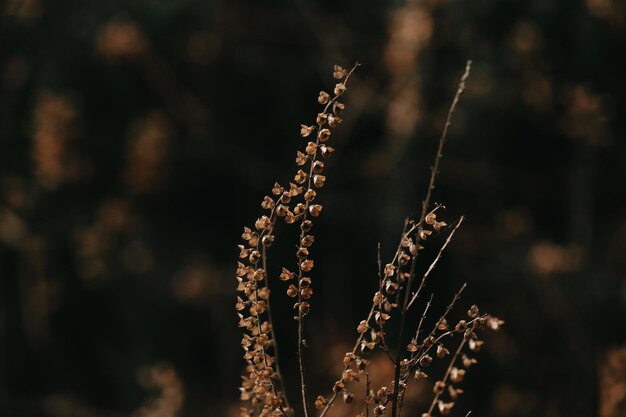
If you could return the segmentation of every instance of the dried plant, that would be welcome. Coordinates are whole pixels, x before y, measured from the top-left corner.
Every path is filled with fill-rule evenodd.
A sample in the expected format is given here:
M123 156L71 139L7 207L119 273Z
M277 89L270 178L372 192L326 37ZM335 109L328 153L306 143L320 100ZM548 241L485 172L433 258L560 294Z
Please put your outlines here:
M356 339L352 349L343 356L343 372L327 396L318 395L313 403L318 417L330 416L337 398L349 404L356 398L354 389L360 381L365 380L365 393L359 417L389 415L393 417L400 415L410 379L420 382L431 379L425 371L435 358L449 361L442 376L433 379L433 398L421 417L449 414L463 390L459 386L469 368L477 362L472 354L479 351L483 344L477 333L480 328L498 330L504 321L482 312L473 304L467 312L467 319L448 325L448 316L461 297L465 284L455 293L451 301L430 329L425 328L433 296L425 303L414 335L408 340L408 312L422 297L427 280L463 221L463 216L451 226L437 217L445 206L430 203L451 119L465 86L472 62L468 62L449 110L437 151L419 218L406 220L393 258L383 265L379 251L378 289L373 296L371 307L365 319L358 324ZM296 253L297 270L291 271L283 266L278 278L285 283L287 296L296 299L294 318L297 324L297 354L303 417L310 417L313 413L310 406L304 362L304 322L309 311L313 289L310 273L314 266L310 253L314 238L312 233L313 221L321 214L323 207L317 200L319 189L325 185L324 162L334 151L329 142L333 129L340 124L344 105L339 100L346 91L350 77L359 64L349 71L336 65L332 74L337 81L332 94L321 91L317 100L324 109L317 115L315 124L301 124L300 136L310 139L302 151L297 151L296 162L299 168L288 187L276 183L261 205L265 212L252 227L244 227L237 270L238 292L236 308L243 333L242 344L247 365L241 388L241 400L247 404L241 408L241 417L290 417L296 413L287 398L278 359L278 352L270 304L270 293L267 266L267 250L275 241L274 231L277 221L299 225L300 231ZM373 352L382 351L394 367L393 381L372 381L368 371ZM418 271L417 258L432 234L444 234L449 234L424 273ZM386 325L394 317L399 320L396 343L393 347L388 344Z

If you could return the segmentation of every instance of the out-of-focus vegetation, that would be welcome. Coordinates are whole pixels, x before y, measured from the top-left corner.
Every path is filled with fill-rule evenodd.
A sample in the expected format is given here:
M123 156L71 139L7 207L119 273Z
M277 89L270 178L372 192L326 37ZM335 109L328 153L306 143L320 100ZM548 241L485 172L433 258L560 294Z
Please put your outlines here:
M464 213L468 218L432 279L435 302L442 306L462 281L470 282L465 298L508 320L503 332L492 338L480 358L482 364L466 381L463 406L482 416L623 416L626 408L626 169L626 6L618 0L440 1L399 2L359 1L102 1L8 0L0 4L0 416L236 416L241 355L234 311L234 258L242 225L257 217L259 200L275 180L288 181L300 123L316 112L315 100L334 62L348 66L358 59L362 64L351 88L349 113L336 137L324 195L325 215L318 228L316 303L308 325L315 393L331 385L338 365L376 285L376 246L381 241L383 254L391 254L404 217L419 210L436 141L466 58L475 61L466 96L455 117L435 196L454 215ZM293 362L294 335L288 320L279 324L286 364ZM333 345L315 338L317 328L332 336ZM294 366L285 377L297 386ZM290 304L275 306L289 318Z

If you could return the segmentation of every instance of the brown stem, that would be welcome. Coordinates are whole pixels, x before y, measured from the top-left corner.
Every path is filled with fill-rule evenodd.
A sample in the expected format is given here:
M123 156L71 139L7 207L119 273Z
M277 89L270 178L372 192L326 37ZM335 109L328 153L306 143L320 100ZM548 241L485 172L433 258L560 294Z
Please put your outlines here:
M304 344L304 315L300 307L303 301L302 292L302 280L304 272L302 269L302 262L298 261L298 314L297 319L298 325L297 329L298 343L297 351L300 380L302 402L304 417L309 417L307 394L304 361L304 354L303 350ZM317 159L319 145L320 141L322 124L318 124L316 139L316 147L309 161L309 168L307 190L312 188L312 182L314 163ZM305 208L301 220L302 225L307 219L310 202L305 200ZM331 105L338 101L339 95L335 95L324 107L323 113L327 112ZM344 85L347 85L349 79L352 74L360 64L357 62L343 80ZM305 229L301 227L299 242L303 240L306 234Z
M286 387L281 370L280 371L278 344L275 336L273 318L270 305L270 299L266 300L266 309L268 321L270 325L270 335L273 342L274 360L276 376L281 387L283 395L282 396L288 409L291 409L286 391ZM262 245L262 263L264 271L266 272L264 282L265 286L269 288L269 276L267 268L267 262L266 247ZM272 215L274 214L272 210Z
M451 359L450 363L442 379L443 383L445 384L450 374L455 362L463 348L466 342L465 336L464 336L459 345ZM428 410L428 415L432 415L432 412L441 394L435 392L435 395Z
M441 136L439 139L437 152L434 163L431 169L431 174L426 196L422 203L422 211L419 222L421 224L425 219L432 196L432 192L434 188L439 166L443 153L443 147L445 143L452 116L455 110L459 100L465 89L465 84L470 72L471 65L471 61L467 61L465 69L460 81L455 95L448 112L446 122ZM401 348L406 318L406 313L409 300L410 292L415 275L414 273L410 273L405 289L404 300L401 310L401 315L398 342L398 352L396 356L396 367L394 381L392 410L391 417L397 417L398 391L399 390L400 370L398 365L401 362L403 349ZM417 257L415 254L411 262L411 271L414 272ZM419 295L420 287L414 296L415 299ZM417 243L419 243L419 234L417 234Z
M439 141L435 161L431 169L431 175L426 197L423 201L422 208L422 213L420 220L425 218L435 184L436 177L438 173L440 161L442 157L443 147L447 138L448 130L451 124L451 119L461 96L465 90L466 86L466 82L469 76L472 61L467 60L465 70L460 80L456 93L449 109L443 131Z
M432 271L440 259L444 251L451 241L453 236L464 220L464 216L461 217L456 224L448 236L445 242L441 247L437 255L430 265L426 272L424 274L417 290L406 307L407 311L410 307L416 301L420 294L422 290L429 275ZM407 294L409 293L409 289L407 286Z

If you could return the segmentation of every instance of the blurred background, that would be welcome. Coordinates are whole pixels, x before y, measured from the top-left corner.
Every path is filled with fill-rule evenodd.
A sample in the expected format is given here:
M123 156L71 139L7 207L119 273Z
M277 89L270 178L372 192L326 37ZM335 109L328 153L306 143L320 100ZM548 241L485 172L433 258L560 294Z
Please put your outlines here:
M14 417L236 416L242 357L234 307L236 248L243 225L251 225L260 213L259 203L276 179L285 184L295 173L294 153L303 143L298 134L300 123L310 123L318 110L317 93L332 86L332 64L362 63L347 95L345 120L332 139L337 150L327 166L328 181L320 197L326 208L316 227L314 295L308 329L312 393L327 393L337 376L337 366L369 306L376 283L376 246L380 241L384 260L393 253L405 216L418 214L437 140L466 59L475 61L466 92L455 116L434 198L448 207L443 217L450 223L462 213L468 218L430 281L436 307L444 306L463 281L470 283L458 310L474 303L507 321L502 333L489 336L478 366L469 373L457 415L496 416L626 416L626 5L620 0L327 1L73 0L5 0L0 3L0 416ZM294 332L289 303L277 297L277 323L287 380L296 395ZM291 263L293 231L283 227L286 244L269 264L276 276L283 253Z

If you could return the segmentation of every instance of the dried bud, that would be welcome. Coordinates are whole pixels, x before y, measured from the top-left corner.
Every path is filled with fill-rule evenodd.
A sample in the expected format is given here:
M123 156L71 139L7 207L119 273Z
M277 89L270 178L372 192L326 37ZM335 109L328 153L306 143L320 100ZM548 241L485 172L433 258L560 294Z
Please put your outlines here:
M347 352L349 353L346 353L343 359L343 364L346 366L350 365L356 358L355 354L351 352Z
M299 151L297 151L297 155L296 160L297 165L301 166L305 164L308 158L305 154Z
M442 394L444 392L446 385L443 381L437 381L434 386L433 388L433 392L438 395Z
M294 181L299 184L303 184L306 180L308 176L304 171L300 169L300 170L295 174Z
M382 293L380 292L376 292L375 296L374 294L373 303L378 306L379 306L383 303L384 299L384 297Z
M324 163L320 161L315 161L312 166L312 168L313 172L317 174L321 173L324 167Z
M307 235L303 237L301 241L302 246L309 247L313 244L314 240L314 236L310 235Z
M263 281L263 280L265 277L265 270L262 268L260 268L255 271L253 276L255 281Z
M297 296L298 292L298 291L297 287L293 284L292 284L288 287L287 291L287 295L292 298L294 298Z
M438 232L443 228L447 226L447 223L443 221L439 222L435 222L433 226L434 230Z
M294 197L299 195L303 193L304 190L303 187L297 185L292 183L290 183L290 187L289 194L291 197Z
M324 91L320 91L318 98L318 103L322 105L324 105L328 103L331 98L331 97L328 93Z
M434 336L430 336L426 338L425 338L423 342L423 343L427 348L433 346L436 341L435 337Z
M361 321L357 327L357 332L361 334L364 334L369 328L368 322L364 320L362 321Z
M344 78L347 74L347 72L345 69L340 66L336 65L334 65L333 72L333 77L336 79L340 79Z
M305 301L301 303L300 302L299 309L300 314L304 316L305 315L310 311L310 304L307 302Z
M469 348L474 352L479 352L482 347L484 343L484 342L479 340L471 339L468 343Z
M271 225L271 222L268 216L263 215L255 222L255 226L257 230L261 231L269 229Z
M421 240L426 240L432 233L432 231L424 229L420 227L418 233Z
M251 251L250 254L249 259L250 263L254 263L253 264L259 261L260 257L260 252L256 251Z
M324 186L326 178L325 176L318 174L317 174L313 176L313 182L315 186L315 187L320 188Z
M331 128L334 128L338 126L342 121L341 117L337 116L329 115L328 118L328 123Z
M337 380L339 381L336 381L333 387L333 392L338 393L344 390L345 388L345 383L341 380Z
M451 370L450 375L450 380L454 383L460 383L463 379L464 376L466 372L465 369L459 369L455 367L454 366Z
M265 300L269 299L270 293L270 291L268 287L263 287L258 290L258 298L264 300Z
M301 226L300 226L302 231L306 232L310 231L313 225L312 221L310 220L306 220L302 222Z
M342 83L337 83L335 86L334 90L334 94L337 96L339 96L343 94L346 90L346 86Z
M306 146L305 150L308 155L314 155L317 148L317 144L313 142L308 142L307 146Z
M449 327L446 319L444 318L437 323L437 326L438 330L445 331L447 331Z
M285 204L289 204L289 203L291 200L291 193L289 192L284 192L280 197L279 199L280 203Z
M385 283L385 288L386 292L390 295L394 295L397 292L398 288L398 284L390 280L387 280Z
M303 288L300 292L301 295L303 299L309 299L313 294L313 289L309 287L305 288Z
M273 187L272 192L275 195L280 195L283 193L284 189L280 184L276 183L275 183Z
M305 212L306 206L302 203L298 203L294 208L294 214L298 216Z
M418 345L413 341L412 342L408 344L407 349L410 353L413 353L418 351L419 349Z
M437 347L436 352L438 358L444 358L445 356L450 354L449 350L446 348L441 344L440 343Z
M325 113L318 113L316 120L317 124L320 125L320 126L325 124L327 120L328 115Z
M280 278L281 281L286 281L290 280L294 278L294 273L283 267L279 278Z
M334 102L332 108L333 106L333 113L336 117L337 116L341 115L345 108L344 104L339 102Z
M300 265L300 268L303 270L301 271L307 272L311 271L314 265L314 261L310 259L305 259L307 260L302 261Z
M274 208L275 204L274 200L270 197L269 196L265 196L261 204L261 207L264 209L270 209Z
M327 404L327 400L322 396L321 395L317 397L315 401L315 408L319 410L323 408Z
M312 202L314 199L316 195L316 194L315 190L311 189L309 189L305 192L304 196L304 200L307 202Z
M309 253L308 249L304 247L300 247L297 252L296 257L297 255L298 259L302 260L306 259L309 254Z
M267 235L262 238L262 243L264 247L269 247L274 242L275 236L273 235Z
M245 304L246 304L241 297L237 296L236 309L237 311L241 311L245 308Z
M253 233L251 229L247 227L244 227L244 230L241 237L245 241L249 241L251 238Z
M476 318L479 314L479 309L477 305L472 305L468 311L467 313L468 317L472 319Z
M327 157L334 152L334 148L331 147L326 145L321 145L320 148L321 152L323 157Z
M321 129L319 133L319 139L321 142L325 142L329 140L331 133L332 132L328 129Z
M302 123L300 133L302 137L307 137L315 130L315 126L307 126L303 124Z
M295 222L297 219L297 217L291 211L287 210L285 215L285 219L284 219L287 224L291 224Z
M276 208L275 212L278 217L283 217L285 216L287 212L287 209L284 205L280 204L279 204Z
M422 371L420 370L416 370L414 375L414 379L417 381L419 381L424 380L428 378L428 375Z
M486 320L486 324L489 329L496 331L498 331L500 328L504 323L504 321L492 316L488 316Z
M464 331L467 327L467 324L465 320L461 320L456 324L455 329L455 331L459 333L464 332Z
M448 415L451 411L454 405L454 402L444 402L440 400L438 402L438 408L442 416L443 415Z
M432 360L432 357L427 354L424 354L419 360L419 364L423 367L425 367L431 364Z
M394 275L395 270L395 266L392 264L390 263L386 265L384 269L384 274L386 277L390 277Z
M435 212L431 212L427 214L425 218L425 222L430 225L434 225L436 221L436 214Z
M463 394L464 392L462 389L453 387L451 384L448 388L448 391L451 399L456 400L460 394Z
M478 362L475 358L470 358L464 354L462 357L462 361L463 365L466 369L470 367Z
M343 401L347 404L353 403L352 402L354 398L354 394L344 391L343 396Z
M380 311L376 312L375 317L376 322L382 327L383 326L385 322L389 320L391 316L385 313L379 312Z
M314 204L309 206L309 210L310 214L314 217L318 217L322 210L322 206L318 204Z

